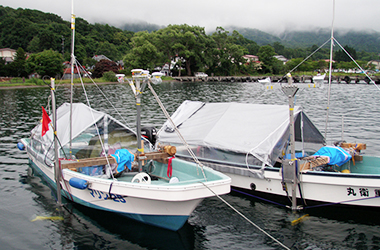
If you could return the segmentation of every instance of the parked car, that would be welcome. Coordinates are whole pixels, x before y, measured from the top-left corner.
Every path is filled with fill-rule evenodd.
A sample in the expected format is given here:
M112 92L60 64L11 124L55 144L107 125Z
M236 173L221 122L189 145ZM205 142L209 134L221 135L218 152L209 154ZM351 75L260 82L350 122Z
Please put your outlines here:
M195 72L195 77L201 78L205 77L209 77L208 76L206 73L202 72L197 72L196 74Z

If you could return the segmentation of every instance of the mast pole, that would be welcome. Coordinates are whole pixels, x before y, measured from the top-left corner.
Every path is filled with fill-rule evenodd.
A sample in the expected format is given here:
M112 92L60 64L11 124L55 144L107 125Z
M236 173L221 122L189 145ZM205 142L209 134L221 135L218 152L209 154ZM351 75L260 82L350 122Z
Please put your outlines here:
M283 91L285 95L287 95L289 103L289 121L290 143L290 149L291 159L288 163L288 165L292 167L293 176L291 177L293 186L292 187L292 209L293 211L297 210L297 196L298 176L299 174L298 161L295 156L295 138L294 115L294 98L296 94L299 89L297 86L293 85L293 80L290 73L286 76L288 76L288 85L286 85L282 86L282 91Z
M54 132L53 130L54 136L54 151L55 155L54 168L55 180L57 188L57 201L59 206L63 205L62 204L61 197L61 188L60 183L61 175L59 163L58 147L57 130L57 119L56 108L55 87L55 79L51 77L51 88L52 106L53 122L53 126Z
M74 0L72 0L72 5L71 24L72 35L71 48L71 76L70 95L70 139L69 143L70 159L72 158L72 113L73 95L73 88L74 70L74 66L75 60L74 51L75 31L75 24L74 5Z
M142 92L143 92L146 85L146 79L148 78L148 74L146 71L139 69L133 69L132 72L132 83L130 83L131 86L134 91L135 96L136 100L136 111L137 115L136 120L136 124L137 146L137 159L142 159L141 157L144 157L144 146L141 137L141 100ZM142 161L138 160L138 165L139 171L142 171ZM132 85L134 81L135 85Z
M137 80L136 81L136 87L137 91L136 100L136 108L137 116L136 120L137 138L137 157L139 158L140 156L143 152L143 148L141 144L141 94L142 94L140 90L140 79L139 79ZM138 163L139 171L143 170L142 169L142 163L139 159Z
M331 91L332 72L332 65L333 55L334 37L334 28L335 10L335 0L333 0L333 15L331 32L330 51L329 73L328 88L328 96L326 112L325 132L325 136L324 134L325 139L327 139L327 130L329 114L330 99Z

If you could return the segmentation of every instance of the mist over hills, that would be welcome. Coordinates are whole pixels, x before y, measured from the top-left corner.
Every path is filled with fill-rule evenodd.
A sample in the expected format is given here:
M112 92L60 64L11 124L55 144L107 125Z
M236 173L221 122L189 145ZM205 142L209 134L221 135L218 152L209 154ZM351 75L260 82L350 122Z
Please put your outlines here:
M151 32L154 31L165 28L165 26L155 25L157 24L151 24L147 22L140 22L136 23L126 23L119 27L120 29L134 32L145 31Z
M25 9L14 9L0 5L0 46L5 47L16 48L20 47L27 49L33 39L38 39L46 44L46 49L50 47L61 51L61 36L65 36L70 37L68 26L69 22L64 20L58 15L35 10ZM300 31L290 30L277 34L265 32L258 29L244 27L228 26L223 28L231 32L236 30L247 39L254 41L260 46L270 44L277 42L288 48L309 48L314 45L318 47L330 39L331 33L330 28L311 28L310 31ZM125 36L132 37L134 32L142 31L146 31L150 32L164 28L165 26L144 22L127 22L114 27L104 23L89 24L86 20L77 17L78 32L83 36L83 46L89 46L90 42L84 40L92 38L95 41L107 41L111 43L115 43L110 36L122 30L127 31L132 31ZM348 46L358 51L362 51L370 53L380 53L380 32L369 30L358 31L356 30L343 30L335 29L334 36L342 46ZM128 50L128 44L124 44L119 52L124 52ZM207 31L209 36L215 31ZM58 46L48 45L49 42ZM45 47L38 47L43 50ZM94 50L94 47L87 51ZM121 44L114 44L118 46Z
M246 38L254 41L259 45L273 44L275 42L279 42L286 47L293 48L303 48L315 45L320 46L330 39L331 35L331 30L327 28L318 28L311 31L293 31L289 30L277 35L273 35L256 29L237 27L231 26L226 28L227 30L231 31L236 30ZM335 29L334 32L334 37L342 46L346 45L355 49L358 51L362 51L380 53L380 32L369 30L361 31Z

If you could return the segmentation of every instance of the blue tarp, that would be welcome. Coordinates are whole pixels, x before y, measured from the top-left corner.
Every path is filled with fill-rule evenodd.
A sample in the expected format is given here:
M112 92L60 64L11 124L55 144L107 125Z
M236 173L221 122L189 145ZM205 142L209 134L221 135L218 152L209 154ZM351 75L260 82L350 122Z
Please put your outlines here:
M130 171L131 169L131 165L134 160L134 155L130 153L127 149L119 149L115 151L115 154L111 154L111 156L115 158L118 164L117 171L115 172L119 173L125 170L125 166L127 166Z
M341 147L337 147L325 146L318 150L313 156L325 156L329 157L329 161L328 165L336 165L340 166L347 162L352 158L350 154L342 148Z

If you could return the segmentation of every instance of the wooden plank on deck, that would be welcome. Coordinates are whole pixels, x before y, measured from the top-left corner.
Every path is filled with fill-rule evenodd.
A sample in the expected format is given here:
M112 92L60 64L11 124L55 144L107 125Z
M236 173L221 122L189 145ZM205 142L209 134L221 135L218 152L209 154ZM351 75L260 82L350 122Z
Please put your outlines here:
M103 157L87 158L83 159L73 160L62 160L61 163L61 167L62 169L69 168L78 168L91 166L104 165L108 164L109 161L110 164L116 163L116 159L110 156L105 156ZM107 160L107 158L108 159L108 163Z
M77 168L93 166L106 165L108 164L108 162L111 164L117 163L114 157L110 156L102 156L104 157L99 157L89 158L74 160L61 160L61 167L62 169L69 168ZM170 157L171 156L164 152L148 152L141 156L140 161L149 160L154 160L166 163L168 162L168 157ZM135 160L136 162L136 158L135 156Z

